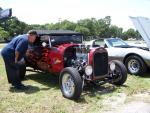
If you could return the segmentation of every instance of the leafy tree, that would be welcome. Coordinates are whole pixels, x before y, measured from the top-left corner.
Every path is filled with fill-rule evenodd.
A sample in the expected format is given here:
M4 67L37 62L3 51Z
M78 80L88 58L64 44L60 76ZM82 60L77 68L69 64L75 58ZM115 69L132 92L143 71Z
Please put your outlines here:
M121 39L122 35L123 29L118 27L115 25L111 25L108 32L110 38L111 37L120 37Z
M82 33L85 37L86 35L85 40L89 40L87 38L88 35L89 37L89 29L83 26L78 26L80 25L76 26L75 31L78 32Z
M9 32L11 36L14 36L14 34L19 35L17 34L22 34L26 32L25 29L26 31L27 24L24 24L26 23L19 21L16 17L12 17L6 21L6 26L4 26L2 27L6 29L5 30Z
M76 26L76 24L67 20L63 20L65 21L60 22L60 27L58 28L62 29L71 30L75 30Z
M1 20L0 21L1 31L4 37L7 37L8 35L12 37L14 36L14 34L16 35L25 33L31 29L42 29L51 30L64 29L71 30L75 31L80 32L86 36L88 40L88 37L92 37L90 39L98 37L102 37L106 38L113 37L118 37L126 39L131 38L135 38L140 39L141 37L139 33L133 29L128 29L127 31L123 32L123 28L119 28L119 27L115 25L111 25L111 18L110 16L106 16L106 17L99 19L98 20L94 18L89 18L80 20L75 23L67 20L60 21L56 23L49 23L41 25L39 24L33 24L29 25L19 20L17 19L19 18L13 17L10 18L5 22ZM2 9L1 6L0 9ZM5 33L5 36L4 35Z
M53 29L54 24L52 23L48 23L46 24L45 25L46 29L50 30Z
M30 25L29 29L40 30L41 29L45 29L46 31L46 28L47 30L46 25L33 24L31 25Z
M5 31L1 26L0 29L0 39L1 41L6 40L8 40L9 36L9 32Z
M105 18L97 20L95 27L95 31L97 32L95 32L97 36L102 37L106 37L104 38L109 37L110 37L108 33L110 24L111 24L111 20L110 16L106 16Z
M124 39L135 38L137 38L137 32L133 29L131 28L129 29L123 33L123 35Z
M136 39L142 39L142 37L138 31L136 29Z
M88 29L89 31L88 35L95 35L95 24L94 24L96 20L95 18L93 18L89 19L80 20L77 22L77 26L83 26L83 27Z

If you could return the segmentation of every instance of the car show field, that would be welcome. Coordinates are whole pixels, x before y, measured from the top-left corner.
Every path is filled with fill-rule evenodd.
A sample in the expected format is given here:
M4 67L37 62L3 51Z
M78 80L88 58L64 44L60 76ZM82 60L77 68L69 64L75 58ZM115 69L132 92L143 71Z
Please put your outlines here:
M1 57L0 58L0 93L0 112L3 113L32 113L30 112L35 113L39 112L46 113L81 113L98 113L96 112L105 113L119 113L123 112L124 113L127 111L130 113L142 112L150 112L149 108L150 102L150 89L149 91L150 83L150 78L149 74L150 72L145 73L142 77L128 74L128 78L126 83L122 86L120 88L110 84L105 84L101 86L90 86L85 87L81 96L78 100L74 101L63 98L63 97L59 88L59 83L58 79L59 78L54 75L47 73L39 72L27 72L26 76L26 80L22 82L30 86L30 89L24 92L25 91L18 91L13 89L9 89L9 86L7 82L6 74L4 70L4 63ZM138 106L140 107L135 107Z
M150 113L150 18L149 9L150 0L121 0L123 1L100 0L90 1L80 0L42 1L38 1L28 0L24 1L12 0L2 0L0 7L0 113Z

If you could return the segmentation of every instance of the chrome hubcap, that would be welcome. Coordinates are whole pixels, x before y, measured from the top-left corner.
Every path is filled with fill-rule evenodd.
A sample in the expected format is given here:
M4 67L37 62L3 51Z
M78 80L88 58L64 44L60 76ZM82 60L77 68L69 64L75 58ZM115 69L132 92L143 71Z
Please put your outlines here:
M65 94L65 95L70 96L72 96L74 93L75 89L75 85L73 80L71 76L71 75L66 73L66 74L63 75L62 80L62 84L63 90Z
M140 65L138 61L134 59L133 59L129 61L128 64L128 68L131 73L137 73L139 71L140 67Z

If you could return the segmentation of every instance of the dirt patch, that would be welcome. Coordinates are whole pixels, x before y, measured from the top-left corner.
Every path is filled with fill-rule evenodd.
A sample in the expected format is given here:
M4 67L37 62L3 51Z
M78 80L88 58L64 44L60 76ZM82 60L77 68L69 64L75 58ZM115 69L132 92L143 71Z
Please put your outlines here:
M150 104L150 103L147 103L139 101L134 101L123 105L120 107L116 108L116 110L104 112L105 113L150 113L150 106L149 108Z
M120 93L116 94L116 95L109 98L103 101L104 105L108 105L115 106L119 104L124 103L126 99L126 94L123 93Z
M103 105L104 105L106 109L105 108L103 113L150 113L150 94L148 93L136 94L131 97L129 97L123 93L121 93L115 96L113 96L105 100Z
M0 80L4 80L4 76L0 75Z

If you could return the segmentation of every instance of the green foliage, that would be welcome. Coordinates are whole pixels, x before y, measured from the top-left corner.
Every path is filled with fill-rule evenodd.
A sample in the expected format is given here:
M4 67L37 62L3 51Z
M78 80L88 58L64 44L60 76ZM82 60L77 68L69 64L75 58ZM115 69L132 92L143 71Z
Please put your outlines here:
M104 38L110 37L110 34L108 34L109 28L109 27L111 24L111 20L110 16L106 16L104 19L100 19L96 21L95 29L96 31L96 35L100 37L104 37L102 38L106 37Z
M0 41L7 40L9 37L9 32L5 31L1 26L0 29Z
M63 20L65 21L60 22L60 28L62 29L71 30L75 30L76 26L76 24L67 20Z
M7 32L8 32L9 35L10 33L10 37L14 37L14 35L22 34L27 32L28 31L27 27L28 29L28 25L23 22L19 21L16 17L12 17L8 19L0 22L1 27Z
M122 35L123 29L118 27L115 25L111 25L108 32L110 38L111 37L122 37Z
M27 26L28 25L23 22L19 21L16 17L13 17L9 19L6 21L6 25L7 25L5 28L7 32L8 30L11 36L15 35L14 34L14 33L18 35L18 34L22 34L26 32L25 30Z
M45 25L33 24L34 25L30 25L29 29L34 29L38 30L42 29L46 30L47 29Z
M123 33L123 36L125 39L132 38L140 39L141 37L139 33L137 32L139 31L135 31L135 30L131 28L129 29Z
M76 26L75 31L78 32L79 32L85 35L86 36L88 36L90 31L89 30L89 29L83 26L78 26L80 25Z
M83 27L88 29L86 30L90 30L89 31L88 35L92 36L90 35L95 35L95 23L96 19L94 18L91 19L87 19L81 20L78 21L77 26L83 26ZM86 35L86 34L85 33L85 35Z
M4 36L2 37L7 37L9 33L10 37L13 37L15 33L15 35L26 33L28 30L35 29L39 30L40 29L52 30L63 29L71 30L75 31L80 32L85 36L86 36L86 40L90 39L87 37L91 37L92 39L96 37L107 38L114 37L118 37L126 39L131 38L135 38L140 39L141 37L139 33L133 29L128 29L127 31L123 32L123 28L120 28L115 25L111 25L111 18L110 16L106 16L106 17L99 19L98 20L94 18L89 18L80 20L75 23L67 20L62 20L54 24L55 23L49 23L41 25L39 24L35 24L29 25L23 22L19 21L16 17L12 17L5 21L6 22L0 21L0 26L4 29L5 33L3 33Z

